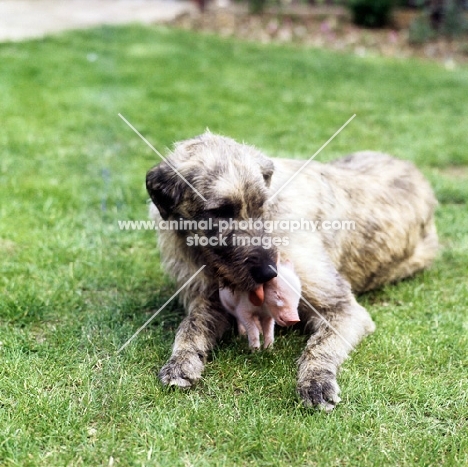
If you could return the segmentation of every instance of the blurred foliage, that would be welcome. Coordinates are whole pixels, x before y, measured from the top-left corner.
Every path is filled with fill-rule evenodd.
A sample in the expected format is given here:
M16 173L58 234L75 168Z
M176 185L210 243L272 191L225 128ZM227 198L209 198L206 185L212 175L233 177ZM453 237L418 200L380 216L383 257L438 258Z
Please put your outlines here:
M432 28L429 14L426 12L424 12L414 19L410 25L408 39L411 44L421 44L429 40L433 39L436 35L436 31Z
M414 44L421 44L440 36L447 37L453 39L468 33L468 23L465 2L458 0L447 0L445 1L436 1L430 2L424 7L422 13L411 23L409 31L409 41Z
M394 0L351 0L347 3L351 13L353 21L356 25L367 27L376 28L383 27L389 24L391 17L392 11L395 6Z

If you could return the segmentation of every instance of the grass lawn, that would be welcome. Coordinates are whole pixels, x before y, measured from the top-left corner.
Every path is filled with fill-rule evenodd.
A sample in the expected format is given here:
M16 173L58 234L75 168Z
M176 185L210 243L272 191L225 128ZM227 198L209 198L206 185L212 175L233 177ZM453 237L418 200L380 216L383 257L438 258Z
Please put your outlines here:
M0 466L209 466L301 466L468 465L468 68L448 71L433 63L348 56L290 46L265 46L181 32L132 26L69 33L41 41L0 45ZM207 128L256 145L272 156L309 157L355 112L358 116L317 158L324 161L361 149L382 150L415 162L430 179L441 203L436 216L443 248L433 268L408 281L359 297L376 321L378 331L359 346L338 376L344 401L330 415L303 408L295 393L295 364L306 338L293 331L277 333L274 352L250 354L245 341L230 333L215 350L200 384L190 392L163 388L154 375L168 357L183 310L174 302L118 356L115 351L173 294L175 285L161 272L153 231L119 231L117 220L147 219L145 174L159 159L116 115L121 111L160 151L177 141L200 133Z

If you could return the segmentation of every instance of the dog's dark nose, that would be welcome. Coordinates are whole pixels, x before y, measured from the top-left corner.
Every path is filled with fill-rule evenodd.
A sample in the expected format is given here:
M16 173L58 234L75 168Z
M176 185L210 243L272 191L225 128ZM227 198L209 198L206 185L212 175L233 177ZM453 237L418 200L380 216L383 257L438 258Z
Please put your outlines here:
M256 283L261 284L265 283L277 276L276 269L276 264L272 263L273 264L264 264L259 266L255 266L250 269L250 273L252 277ZM269 266L273 266L273 269Z

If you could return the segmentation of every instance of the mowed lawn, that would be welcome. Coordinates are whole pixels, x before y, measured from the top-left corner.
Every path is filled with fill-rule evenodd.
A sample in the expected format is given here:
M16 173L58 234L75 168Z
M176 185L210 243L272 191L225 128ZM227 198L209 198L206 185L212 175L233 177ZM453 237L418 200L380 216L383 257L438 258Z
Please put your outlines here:
M265 46L157 28L131 26L70 33L41 41L0 45L0 466L406 466L468 465L468 67L447 71L442 66L425 62L356 57L291 46ZM440 204L436 215L442 248L434 267L414 278L359 297L377 323L377 331L358 347L339 375L343 401L331 415L303 408L295 392L296 363L307 338L294 331L277 332L274 351L250 354L245 340L230 332L213 352L202 381L191 392L162 388L155 375L170 354L175 331L184 311L173 301L120 355L115 352L175 291L175 285L161 272L154 231L119 231L118 220L147 219L146 171L160 160L119 117L120 112L162 152L175 141L199 134L206 128L254 144L270 155L308 159L353 113L358 116L316 159L326 161L360 149L382 150L416 163L433 184Z

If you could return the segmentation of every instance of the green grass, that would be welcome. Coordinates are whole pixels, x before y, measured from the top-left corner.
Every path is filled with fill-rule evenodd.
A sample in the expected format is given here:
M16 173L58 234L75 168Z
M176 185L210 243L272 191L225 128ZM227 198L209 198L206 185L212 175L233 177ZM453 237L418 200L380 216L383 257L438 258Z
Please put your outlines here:
M468 321L467 317L468 211L468 68L450 71L426 62L357 57L294 47L262 46L158 28L108 27L31 42L0 45L0 287L0 466L56 466L141 465L182 466L285 466L466 465L468 461ZM116 115L121 111L161 151L176 141L200 133L207 128L256 145L274 156L309 157L355 112L358 117L318 156L322 162L362 148L382 150L415 162L433 183L440 203L437 218L443 249L433 268L411 280L359 297L377 323L377 333L363 342L343 367L339 378L344 401L329 415L303 408L295 394L295 364L306 338L294 332L277 333L275 351L251 355L244 341L229 333L214 352L200 384L191 392L163 389L154 375L169 356L175 331L184 311L174 302L119 356L115 352L174 291L174 285L162 274L153 231L119 232L117 220L147 218L145 174L159 159Z

